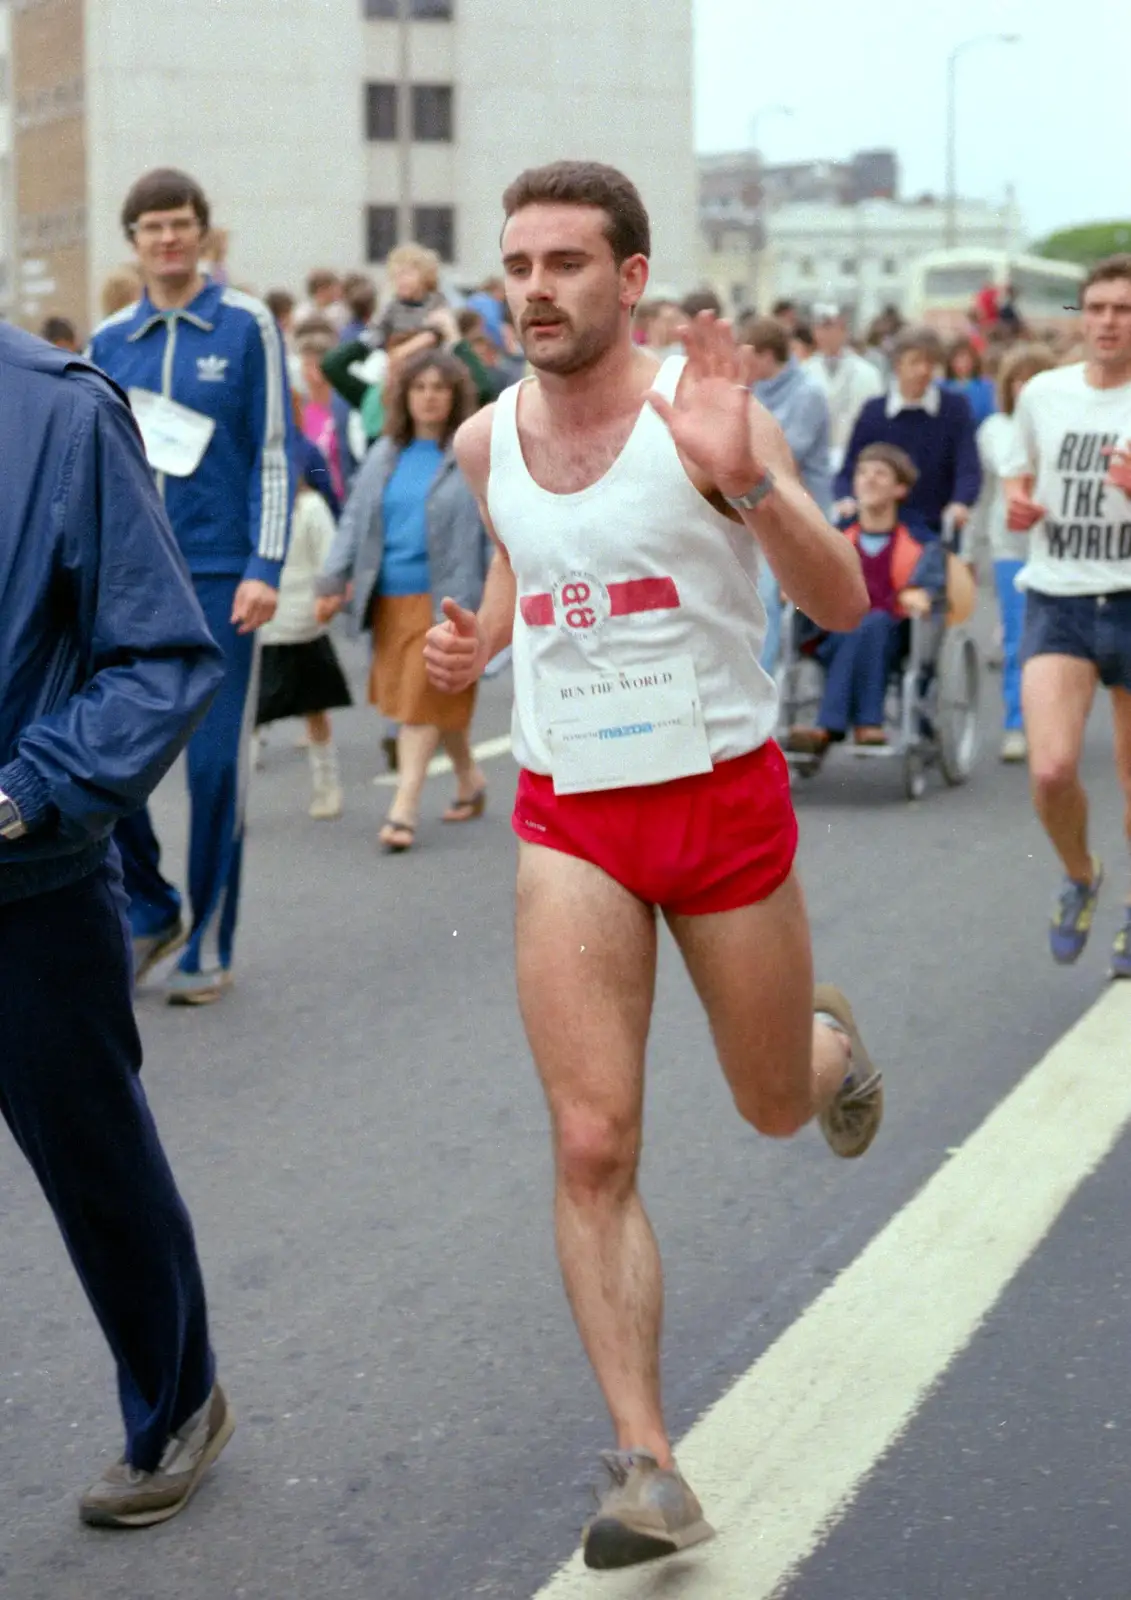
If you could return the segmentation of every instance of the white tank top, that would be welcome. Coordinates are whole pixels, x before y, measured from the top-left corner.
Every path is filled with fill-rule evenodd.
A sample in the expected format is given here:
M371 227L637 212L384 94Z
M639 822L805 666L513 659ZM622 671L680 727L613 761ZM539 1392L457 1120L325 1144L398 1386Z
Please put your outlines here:
M666 426L646 402L621 454L597 482L574 494L558 494L538 486L527 469L518 434L517 407L523 383L506 389L495 403L487 500L492 524L508 554L518 585L513 651L515 694L511 744L517 761L537 774L551 775L551 757L537 718L536 684L555 677L647 667L674 656L693 657L711 756L717 762L748 754L771 737L777 718L777 687L759 664L767 622L757 585L759 552L751 532L714 509L689 479ZM663 362L653 387L673 400L686 359L679 355Z

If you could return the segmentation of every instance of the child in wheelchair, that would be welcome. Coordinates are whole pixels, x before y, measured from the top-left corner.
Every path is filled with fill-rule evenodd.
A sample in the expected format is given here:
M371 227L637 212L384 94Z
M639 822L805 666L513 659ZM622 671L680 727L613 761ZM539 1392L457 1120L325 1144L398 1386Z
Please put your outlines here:
M845 532L858 550L871 606L864 621L852 633L829 633L817 629L808 619L799 619L798 642L802 650L813 655L825 667L824 689L815 727L794 726L787 735L787 748L817 757L852 728L857 745L885 745L884 708L888 681L906 650L909 618L929 616L947 590L946 553L940 541L919 542L900 521L900 505L918 478L917 468L902 449L886 443L873 443L860 452L853 479L856 518Z

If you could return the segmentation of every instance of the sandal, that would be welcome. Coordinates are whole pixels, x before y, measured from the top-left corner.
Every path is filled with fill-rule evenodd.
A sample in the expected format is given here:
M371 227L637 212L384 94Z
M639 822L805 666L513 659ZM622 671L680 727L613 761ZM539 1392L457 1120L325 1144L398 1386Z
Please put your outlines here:
M442 817L442 822L450 824L464 823L482 817L484 813L487 793L486 788L482 788L470 797L462 799L457 796Z
M379 835L379 842L385 853L404 853L411 849L415 841L415 827L404 823L390 816L386 818ZM407 842L398 841L391 837L385 837L393 834L408 835Z

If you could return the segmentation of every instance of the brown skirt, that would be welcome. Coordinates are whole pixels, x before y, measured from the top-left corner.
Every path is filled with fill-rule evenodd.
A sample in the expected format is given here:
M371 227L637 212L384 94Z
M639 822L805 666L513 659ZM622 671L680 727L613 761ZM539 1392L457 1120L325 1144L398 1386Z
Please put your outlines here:
M444 732L466 732L470 726L476 699L476 686L453 696L434 688L428 679L423 654L425 638L434 621L430 594L405 596L378 596L373 603L372 622L374 645L369 683L369 699L388 719L402 724L435 727Z

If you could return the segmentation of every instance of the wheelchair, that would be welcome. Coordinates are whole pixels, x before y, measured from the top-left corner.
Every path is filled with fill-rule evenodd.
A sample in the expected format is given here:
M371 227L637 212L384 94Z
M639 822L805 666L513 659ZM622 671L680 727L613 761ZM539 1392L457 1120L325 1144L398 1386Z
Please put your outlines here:
M975 599L973 576L955 554L947 553L948 593L937 600L930 616L904 622L904 648L898 666L889 680L885 705L886 743L881 745L831 744L821 753L789 750L790 728L816 724L824 683L824 668L814 653L822 634L789 603L783 609L780 659L776 676L779 690L779 722L777 737L793 776L813 778L837 748L857 760L878 760L898 763L907 800L919 800L926 794L930 772L937 769L947 786L965 784L973 767L978 747L981 664L977 643L966 626Z

